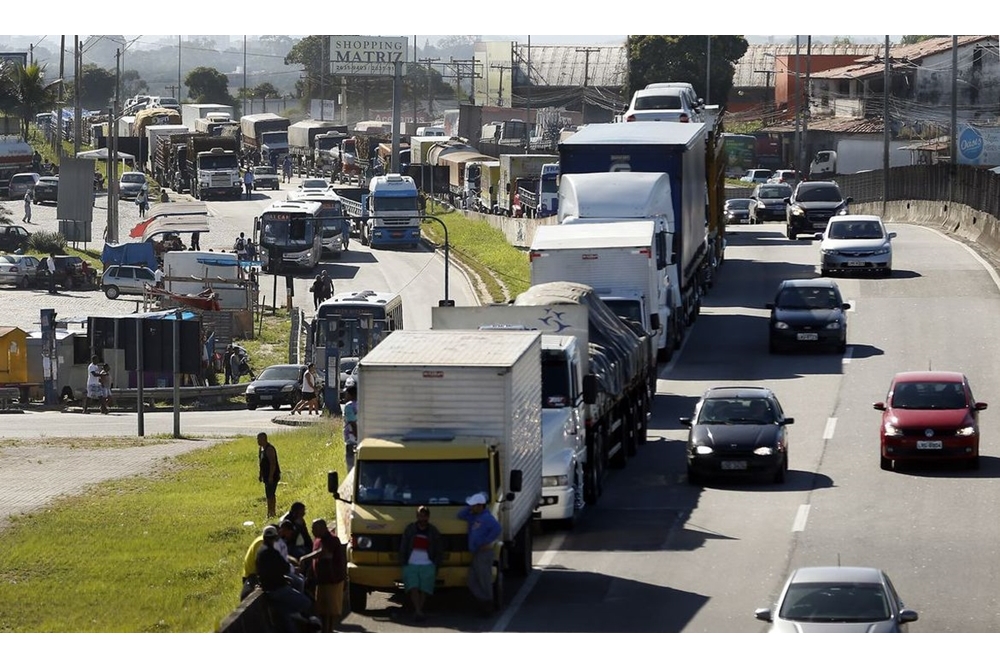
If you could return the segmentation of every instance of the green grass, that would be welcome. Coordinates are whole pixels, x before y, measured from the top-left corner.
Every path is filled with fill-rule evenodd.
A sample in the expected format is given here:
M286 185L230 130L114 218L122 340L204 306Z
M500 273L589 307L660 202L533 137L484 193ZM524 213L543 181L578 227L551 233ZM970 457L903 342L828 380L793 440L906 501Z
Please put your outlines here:
M442 219L447 227L450 252L454 257L475 272L484 282L492 300L496 302L504 302L526 290L530 285L530 271L527 253L511 246L502 232L492 227L486 222L471 220L455 210L455 212L435 214ZM423 226L423 234L436 244L444 245L444 234L440 225L432 221Z
M278 308L273 315L270 308L264 308L263 313L263 323L256 319L254 321L254 338L241 340L237 342L248 351L253 368L258 372L271 365L288 363L288 347L291 331L291 321L288 311L283 308ZM258 337L258 327L260 332Z
M0 552L0 632L211 632L238 605L244 552L267 521L263 487L257 480L257 448L255 438L242 437L171 459L157 474L101 483L83 495L58 501L34 513L15 517L3 534L4 547ZM279 515L296 499L307 504L307 520L333 516L333 499L326 491L326 472L334 469L344 475L344 453L339 420L332 419L322 424L271 436L281 461L282 479L277 492Z

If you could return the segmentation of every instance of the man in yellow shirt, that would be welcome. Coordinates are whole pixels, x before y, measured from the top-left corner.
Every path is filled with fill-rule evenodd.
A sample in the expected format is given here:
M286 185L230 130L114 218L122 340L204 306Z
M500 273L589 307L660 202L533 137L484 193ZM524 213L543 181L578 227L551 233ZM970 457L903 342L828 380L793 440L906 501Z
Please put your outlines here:
M243 585L240 597L241 601L247 597L257 586L258 582L256 567L256 557L257 553L263 544L263 538L262 534L258 534L249 547L245 555L243 567Z

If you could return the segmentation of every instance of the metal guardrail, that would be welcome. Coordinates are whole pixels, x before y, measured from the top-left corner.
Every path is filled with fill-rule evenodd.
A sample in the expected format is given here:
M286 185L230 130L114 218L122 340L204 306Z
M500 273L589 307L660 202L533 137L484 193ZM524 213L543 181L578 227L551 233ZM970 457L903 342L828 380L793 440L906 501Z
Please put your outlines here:
M180 397L182 401L197 399L217 402L243 395L249 383L208 386L183 386L179 388ZM163 400L172 401L174 393L173 387L143 388L143 401L159 401ZM136 402L138 397L138 391L134 388L115 388L110 391L115 401Z

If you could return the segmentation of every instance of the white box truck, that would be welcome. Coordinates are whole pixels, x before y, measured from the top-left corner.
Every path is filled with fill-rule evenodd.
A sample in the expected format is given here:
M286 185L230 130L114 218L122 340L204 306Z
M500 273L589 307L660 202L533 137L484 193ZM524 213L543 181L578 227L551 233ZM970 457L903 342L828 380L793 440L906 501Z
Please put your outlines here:
M351 610L364 611L369 591L396 591L401 587L402 565L398 557L400 535L422 504L430 508L432 521L442 534L445 554L436 576L438 588L464 588L472 556L467 549L467 523L456 516L470 495L485 493L489 509L503 527L494 552L494 601L502 604L504 570L527 574L532 566L532 515L541 499L542 455L541 416L541 334L528 331L431 331L395 330L362 359L359 367L359 424L354 466L340 486L336 471L328 474L328 487L337 500L337 534L347 543L348 585Z
M586 223L539 226L530 247L530 269L532 285L561 281L580 283L591 286L604 303L618 315L639 323L654 340L658 349L665 345L666 337L663 329L666 313L661 304L660 293L667 287L660 283L660 272L657 263L655 224L652 220L639 221Z
M197 120L207 118L209 114L216 114L216 118L222 118L218 114L226 114L229 120L236 120L233 107L229 105L217 104L181 104L181 123L190 128L194 129Z
M650 303L651 312L658 313L662 326L656 340L658 361L668 361L681 343L685 326L684 309L678 305L683 302L680 287L679 268L676 261L679 237L675 234L675 223L669 174L650 172L606 172L602 173L568 174L561 177L559 188L558 223L565 224L651 220L654 224L655 243L653 248L657 273L656 300Z

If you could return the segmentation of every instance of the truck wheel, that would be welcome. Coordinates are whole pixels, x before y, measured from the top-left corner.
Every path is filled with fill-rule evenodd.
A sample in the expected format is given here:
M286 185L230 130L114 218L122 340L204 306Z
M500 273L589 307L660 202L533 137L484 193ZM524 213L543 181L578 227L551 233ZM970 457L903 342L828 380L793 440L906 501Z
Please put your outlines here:
M635 457L638 453L638 434L639 418L637 402L633 402L629 407L629 411L623 424L623 435L626 453L628 457Z
M615 435L605 430L605 440L610 448L617 444L618 448L615 454L610 457L608 463L611 468L618 469L623 469L626 465L627 461L629 418L627 413L622 416L620 429L617 434L617 441L614 439Z
M367 590L362 586L355 584L349 584L348 588L350 608L351 612L360 613L366 611L367 605Z
M673 341L668 339L666 346L657 350L657 361L660 363L666 363L671 360L674 348Z

